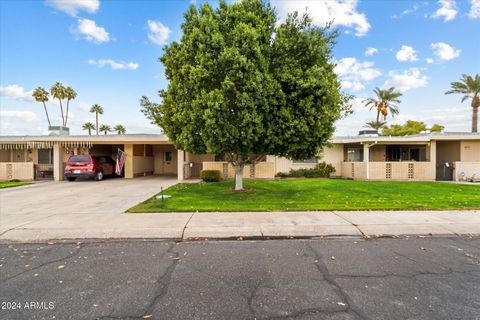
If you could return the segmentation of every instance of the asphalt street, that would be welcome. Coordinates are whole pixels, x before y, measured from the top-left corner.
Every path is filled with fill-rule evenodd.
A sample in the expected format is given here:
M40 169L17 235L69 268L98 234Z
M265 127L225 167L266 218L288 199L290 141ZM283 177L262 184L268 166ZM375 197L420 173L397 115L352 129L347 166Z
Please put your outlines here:
M1 245L0 276L1 319L436 319L480 319L480 238L440 237L423 237L414 236L395 239L345 239L179 242L130 240L126 241L77 241L29 244L7 243Z

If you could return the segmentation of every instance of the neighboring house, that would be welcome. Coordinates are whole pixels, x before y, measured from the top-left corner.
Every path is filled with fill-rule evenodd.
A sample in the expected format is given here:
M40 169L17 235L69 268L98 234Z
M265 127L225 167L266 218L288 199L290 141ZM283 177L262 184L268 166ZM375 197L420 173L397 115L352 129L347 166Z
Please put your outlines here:
M320 160L315 159L298 161L272 156L267 156L255 166L246 166L244 173L245 178L274 178L277 173L302 168L313 168L319 160L331 163L336 169L334 176L358 179L381 180L458 180L475 176L480 178L480 133L433 133L399 137L361 135L352 137L333 137L331 147L325 148L320 156ZM233 167L223 160L221 156L209 155L196 155L176 149L165 135L129 134L125 135L69 136L0 136L0 180L17 179L25 180L44 179L63 180L63 170L65 162L71 154L88 153L98 155L107 155L115 159L119 148L127 154L124 172L125 179L148 175L175 175L179 180L198 178L202 169L213 169L220 170L224 178L233 178L234 172Z

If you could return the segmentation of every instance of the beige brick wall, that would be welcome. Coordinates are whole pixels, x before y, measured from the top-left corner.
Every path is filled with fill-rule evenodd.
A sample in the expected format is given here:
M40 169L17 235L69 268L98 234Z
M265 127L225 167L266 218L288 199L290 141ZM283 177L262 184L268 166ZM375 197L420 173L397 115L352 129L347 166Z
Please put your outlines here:
M480 161L476 162L465 162L461 161L463 162L455 162L455 174L454 178L457 182L458 181L462 179L461 175L462 171L465 175L465 178L471 178L474 174L476 178L480 178Z
M0 165L0 180L9 180L13 179L26 180L34 180L34 164L31 162L2 162Z
M476 162L480 161L480 141L467 141L465 140L460 142L460 160L463 162Z
M435 167L433 163L429 162L369 162L369 180L435 180Z
M366 167L364 162L342 162L341 167L342 165L342 177L348 178L361 179L365 179L366 177Z
M250 178L269 179L274 178L275 174L274 169L274 162L261 162L255 165L254 177L252 177L252 173L250 165L245 166L243 172L244 178ZM203 170L219 170L223 179L233 179L235 175L235 170L233 166L227 162L203 161ZM224 169L225 165L227 169L227 174L225 175Z
M338 176L336 177L342 176L342 165L344 158L344 148L342 144L337 144L329 148L325 148L321 154L321 158L320 161L324 161L334 166L336 172L331 175L333 176Z

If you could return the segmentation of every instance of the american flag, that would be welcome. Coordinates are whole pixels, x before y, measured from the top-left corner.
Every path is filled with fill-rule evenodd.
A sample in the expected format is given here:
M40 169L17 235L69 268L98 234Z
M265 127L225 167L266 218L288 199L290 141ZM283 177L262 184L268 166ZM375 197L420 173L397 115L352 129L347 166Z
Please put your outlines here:
M120 176L122 172L123 167L125 162L126 156L125 152L121 151L123 150L118 149L117 153L117 157L115 170L116 174Z

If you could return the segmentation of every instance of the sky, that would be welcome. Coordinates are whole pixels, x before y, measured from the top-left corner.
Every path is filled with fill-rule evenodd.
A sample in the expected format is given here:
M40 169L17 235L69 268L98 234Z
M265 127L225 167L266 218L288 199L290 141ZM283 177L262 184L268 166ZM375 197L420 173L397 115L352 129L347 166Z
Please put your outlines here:
M57 81L72 87L79 96L70 104L69 123L71 134L87 134L82 129L82 124L96 119L89 109L92 104L100 104L104 110L99 123L111 125L124 124L128 133L161 133L161 129L149 122L140 111L139 100L144 94L154 101L158 101L158 90L168 87L163 66L157 59L162 55L164 45L180 40L183 14L191 4L197 6L206 1L55 0L38 1L0 0L0 135L35 135L47 133L47 120L42 105L32 100L31 91L38 86L48 89ZM272 4L276 9L280 22L292 11L308 12L316 25L323 26L331 20L340 33L334 52L335 71L341 81L344 92L354 95L353 104L354 113L336 123L336 135L354 135L364 128L365 122L375 120L375 113L364 106L362 100L371 96L375 87L385 88L393 86L403 93L397 118L388 118L388 124L403 123L407 120L420 120L431 126L434 122L445 126L445 131L469 131L471 127L471 108L469 102L461 103L461 96L443 94L449 89L451 82L460 79L462 74L474 75L480 72L480 0L399 1L351 0L302 1L272 0ZM47 105L53 125L61 125L59 102L49 101ZM209 1L214 7L217 1Z

